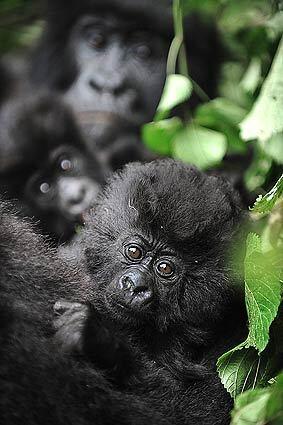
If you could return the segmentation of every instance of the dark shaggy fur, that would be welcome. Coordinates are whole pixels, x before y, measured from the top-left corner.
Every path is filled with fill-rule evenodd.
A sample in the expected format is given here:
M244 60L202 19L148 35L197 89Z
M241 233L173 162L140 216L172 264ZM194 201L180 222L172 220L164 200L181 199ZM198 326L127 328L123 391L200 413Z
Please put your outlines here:
M121 424L126 425L168 423L158 416L151 406L151 400L119 391L107 380L105 374L83 361L79 363L57 349L51 338L52 332L53 304L58 297L75 300L73 288L80 285L86 286L86 279L57 259L54 251L50 250L42 238L36 235L27 222L22 222L1 202L0 210L0 422L4 425L100 425Z
M191 166L169 160L164 160L143 165L133 164L112 179L93 211L87 216L85 228L75 251L83 254L81 259L77 257L78 264L84 264L92 282L90 287L78 287L78 292L88 305L81 306L58 303L57 308L62 315L56 321L58 342L64 350L84 353L95 365L106 369L113 379L118 372L118 385L123 387L124 391L144 396L173 424L207 425L228 424L232 400L220 382L215 369L216 360L225 351L241 340L245 332L245 316L243 303L235 288L240 276L239 269L236 274L227 258L235 244L242 215L238 197L224 180L207 176ZM107 358L112 346L116 347L116 354L122 361L115 365ZM102 339L105 343L104 348L99 347ZM104 350L108 343L109 351Z

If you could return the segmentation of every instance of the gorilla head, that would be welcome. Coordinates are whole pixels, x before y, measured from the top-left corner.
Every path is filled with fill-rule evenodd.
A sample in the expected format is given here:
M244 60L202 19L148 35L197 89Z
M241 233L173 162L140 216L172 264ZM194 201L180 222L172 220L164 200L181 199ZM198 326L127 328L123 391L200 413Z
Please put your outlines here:
M59 1L53 0L48 3L46 28L41 42L35 55L32 72L32 78L35 83L46 84L50 87L62 91L83 121L91 123L95 128L112 126L127 125L137 127L152 119L160 97L166 76L166 63L168 51L174 32L170 0L105 0ZM190 74L212 98L215 93L216 83L219 67L219 43L217 31L214 26L204 21L194 14L185 19L185 39L188 39L188 53ZM194 105L196 99L191 99Z
M207 329L215 326L229 308L232 299L231 276L228 271L226 257L228 247L240 221L241 211L238 198L227 183L219 178L206 176L195 168L172 160L162 160L143 165L134 164L129 166L110 183L94 210L87 217L82 242L85 252L87 268L94 277L99 299L103 301L110 315L116 320L128 323L146 324L164 331L167 327L186 324L188 328Z
M17 199L19 203L19 208L22 213L39 219L42 229L47 233L62 241L73 235L76 225L82 223L82 215L94 202L101 185L104 181L104 168L97 159L89 154L71 113L67 107L56 97L44 94L10 101L3 110L0 117L0 190L11 199Z

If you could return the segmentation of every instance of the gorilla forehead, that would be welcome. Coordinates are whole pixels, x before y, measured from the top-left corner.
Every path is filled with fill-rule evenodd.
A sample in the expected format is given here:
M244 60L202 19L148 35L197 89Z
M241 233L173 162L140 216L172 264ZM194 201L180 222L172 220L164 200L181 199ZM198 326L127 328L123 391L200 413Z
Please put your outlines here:
M231 227L239 217L240 209L237 197L227 183L220 179L208 176L193 167L174 160L167 159L154 161L148 164L131 164L113 178L101 199L95 213L99 221L104 223L104 227L109 227L113 236L120 233L128 228L139 230L145 234L164 235L171 240L183 241L204 233L206 238L211 234L218 238L222 233L227 233L227 226Z
M155 30L162 32L168 37L168 31L173 31L172 6L172 0L86 0L79 1L75 0L51 0L47 2L47 19L52 25L52 30L54 30L54 24L58 21L58 30L63 30L63 22L67 26L72 25L82 14L95 14L105 12L115 14L123 15L129 19L133 19L143 23L143 25Z

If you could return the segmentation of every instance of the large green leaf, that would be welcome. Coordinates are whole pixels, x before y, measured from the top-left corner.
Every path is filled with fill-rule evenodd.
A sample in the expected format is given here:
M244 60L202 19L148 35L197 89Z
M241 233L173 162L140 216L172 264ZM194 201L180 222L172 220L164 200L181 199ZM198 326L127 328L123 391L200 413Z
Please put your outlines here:
M260 355L258 353L254 348L245 348L245 343L242 344L222 355L217 362L217 369L222 383L233 398L245 391L249 389L259 387L257 386L265 385L272 376L272 372L276 369L276 360L273 359L269 350Z
M273 188L264 196L259 196L256 201L252 209L253 212L262 213L267 213L271 211L275 204L278 199L282 196L283 192L283 175L282 175Z
M172 152L173 157L193 164L202 169L206 169L220 163L226 153L227 147L227 142L225 136L221 133L192 124L179 133L173 143Z
M220 357L217 364L218 373L224 386L231 394L234 397L245 390L259 386L266 383L271 376L271 372L276 368L276 362L275 349L271 344L266 348L269 341L269 332L270 326L277 314L281 299L280 270L272 265L262 253L261 242L260 237L254 234L249 234L247 240L247 246L245 262L245 294L247 310L249 322L249 331L247 339L241 344Z
M159 120L167 117L172 109L189 98L192 92L192 84L190 80L185 76L181 75L173 74L175 75L169 75L166 80L162 96L159 105L158 104L155 120Z
M228 153L245 153L247 149L247 144L240 138L238 125L246 115L247 111L230 100L226 98L217 98L198 107L195 114L195 121L198 125L206 127L222 133L225 135L228 143Z
M270 71L262 87L260 94L251 111L240 125L241 131L241 135L244 140L250 140L257 139L263 141L270 139L275 134L283 131L283 38L282 38L275 57Z
M249 321L249 334L245 344L246 348L251 346L262 352L265 348L269 340L269 329L271 324L276 316L281 300L281 288L278 270L274 269L266 260L261 250L261 241L258 235L253 234L249 234L247 240L247 249L245 261L245 285L246 303Z
M176 117L173 118L149 123L143 126L142 131L142 137L147 147L153 151L162 155L166 155L170 156L172 148L172 142L177 135L179 131L183 128L182 123L180 119Z

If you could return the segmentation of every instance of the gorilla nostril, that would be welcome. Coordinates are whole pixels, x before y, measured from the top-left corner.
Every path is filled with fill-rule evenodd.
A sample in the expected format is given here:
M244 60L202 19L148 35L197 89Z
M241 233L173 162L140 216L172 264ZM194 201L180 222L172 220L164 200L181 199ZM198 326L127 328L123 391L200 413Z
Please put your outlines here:
M76 204L80 204L84 199L86 195L86 189L85 187L81 187L75 194L74 192L70 200L70 204L74 205Z
M129 290L133 285L133 283L130 277L128 276L123 276L121 280L121 285L123 290Z
M90 79L89 82L89 86L94 90L98 91L102 91L102 89L99 84L98 84L92 79Z

